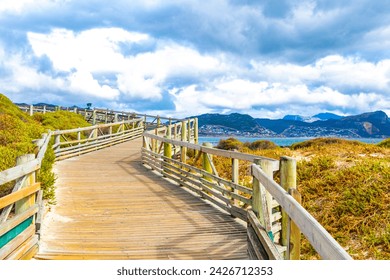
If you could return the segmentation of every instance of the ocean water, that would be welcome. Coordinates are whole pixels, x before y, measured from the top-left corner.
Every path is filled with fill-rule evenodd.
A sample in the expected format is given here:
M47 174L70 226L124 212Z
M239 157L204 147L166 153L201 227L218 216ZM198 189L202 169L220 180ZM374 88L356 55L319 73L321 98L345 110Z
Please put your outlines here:
M276 145L281 146L289 146L295 143L301 142L312 139L314 138L270 138L238 137L233 137L235 138L242 142L253 142L257 140L268 140L274 142ZM200 136L199 139L199 143L201 144L207 142L213 144L214 146L218 144L219 140L230 138L228 137L210 137ZM347 140L356 140L365 143L374 143L372 144L378 143L384 140L385 139L371 138L344 138Z

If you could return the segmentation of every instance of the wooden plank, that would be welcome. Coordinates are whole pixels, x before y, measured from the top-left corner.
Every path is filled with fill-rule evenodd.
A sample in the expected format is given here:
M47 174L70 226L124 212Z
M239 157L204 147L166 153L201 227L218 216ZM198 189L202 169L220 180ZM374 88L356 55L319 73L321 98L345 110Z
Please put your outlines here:
M165 142L175 145L192 149L200 151L209 154L230 158L252 162L256 159L260 159L271 162L273 167L273 171L279 170L279 161L270 158L262 157L254 155L231 151L223 150L209 147L205 147L200 145L189 143L185 141L176 140L172 139L166 139ZM158 136L146 131L144 134L144 136L160 141L164 142L164 137Z
M40 183L36 183L32 185L21 189L20 190L0 198L0 208L3 208L16 202L23 198L25 198L37 192L40 188Z
M289 216L296 224L322 258L325 259L335 260L340 259L352 259L351 257L318 222L315 218L308 213L305 209L280 186L274 181L269 179L265 173L260 168L255 165L252 165L252 174L259 179L267 190L279 203Z
M261 260L269 260L268 254L267 253L259 239L251 225L252 224L248 224L247 229L248 242L253 251L252 255L252 259Z
M0 217L0 224L1 224L7 220L10 213L13 207L13 205L9 205L2 209L2 211ZM20 179L18 179L12 191L12 193L13 193L21 189L23 185L24 185L27 178L27 174Z
M0 172L0 185L4 184L19 178L25 175L33 172L39 169L40 167L40 161L39 159L35 159L33 160L28 162L21 165L16 166Z
M1 248L0 249L0 260L4 259L20 246L24 242L34 235L35 231L35 225L31 225L20 234Z
M88 153L95 151L99 149L103 149L108 147L126 142L135 138L141 137L143 135L139 133L139 134L130 135L126 134L125 137L117 138L103 145L101 143L97 143L94 145L86 147L83 147L79 146L80 148L78 149L76 148L72 151L68 153L65 153L65 155L60 155L56 152L56 160L61 160Z
M73 129L63 130L57 130L52 132L52 135L57 135L73 133L77 132L88 131L100 128L113 127L111 126L121 125L125 123L128 124L139 122L143 121L142 120L142 118L137 118L139 119L134 119L130 120L117 122L115 123L101 124L85 127Z
M165 157L161 157L168 162L170 162L179 165L184 168L186 168L206 176L208 176L213 179L223 184L233 188L241 191L247 194L252 195L253 191L252 190L248 188L234 183L219 177L218 177L203 170L187 164L182 163L179 161L173 159L169 159Z
M275 245L271 240L266 232L263 227L258 220L255 214L252 210L248 210L247 213L248 223L251 224L251 225L265 250L266 250L269 259L281 260L283 259L282 257L275 246Z
M291 222L290 223L290 239L288 248L289 258L292 260L299 260L300 258L301 237L301 233L298 227L295 223ZM290 188L288 191L291 196L300 204L301 204L301 195L298 191L298 190L294 188Z
M18 259L20 260L31 260L37 253L39 249L39 248L38 244L33 245L26 253L25 253Z
M37 246L38 242L38 236L36 235L34 235L30 237L17 248L9 255L4 259L7 260L17 260L22 258L26 256L30 251L34 246Z
M141 156L142 138L131 141L67 160L56 162L55 169L57 173L56 203L46 215L41 230L40 250L34 258L62 259L247 259L246 244L246 227L224 211L229 211L226 204L199 191L199 185L192 184L193 179L187 178L184 187L180 187L170 179L166 178L142 164L142 158L148 158L156 165L156 158L162 157L143 150ZM202 199L193 192L197 190L206 199ZM184 177L188 175L171 168L175 172ZM181 178L169 173L179 183ZM221 208L214 206L213 200L216 205L220 204Z
M1 224L0 225L0 236L1 236L21 223L32 216L36 213L37 213L39 208L38 205L34 205L22 213L15 216L5 222Z
M35 221L36 227L37 232L40 232L41 225L43 217L44 208L43 197L43 191L42 189L38 191L36 202L36 207L38 207L37 212L37 213Z

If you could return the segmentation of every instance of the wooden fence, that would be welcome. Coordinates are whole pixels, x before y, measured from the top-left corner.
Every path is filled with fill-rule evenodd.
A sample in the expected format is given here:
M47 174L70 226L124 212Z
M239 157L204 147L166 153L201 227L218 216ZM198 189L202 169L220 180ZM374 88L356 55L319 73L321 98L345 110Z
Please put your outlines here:
M300 248L301 230L323 259L352 259L345 251L307 211L299 204L300 196L296 186L296 163L294 159L285 157L278 160L232 151L216 149L206 144L200 146L197 142L197 119L191 119L156 129L147 131L143 135L142 159L144 164L159 172L164 176L189 189L226 211L231 215L247 222L248 254L251 259L300 259ZM231 159L231 181L220 177L213 163L213 155ZM252 163L251 168L252 181L249 187L240 184L239 171L239 161ZM202 159L202 168L189 164L187 155L190 150L193 157L191 161L195 162ZM280 185L273 180L275 172L280 173Z
M0 198L0 259L29 259L34 256L38 249L38 240L41 221L42 205L42 192L40 189L40 183L36 181L35 172L39 170L50 140L51 134L44 134L36 143L39 149L36 158L34 154L29 154L19 157L16 166L7 170L0 172L0 185L15 181L15 184L12 193Z
M140 119L132 119L114 123L102 124L86 127L67 130L59 130L52 132L55 140L53 147L57 160L64 159L93 151L104 148L130 140L141 136L144 131L144 123L142 118Z
M32 116L32 115L36 113L40 113L44 114L48 112L62 111L66 111L76 113L82 115L85 119L87 121L93 125L104 123L116 123L122 121L127 121L127 120L143 118L145 129L152 129L161 126L165 124L170 124L173 122L177 122L184 121L183 119L169 118L133 112L121 111L106 109L97 108L89 109L85 109L74 107L50 106L19 105L18 108Z

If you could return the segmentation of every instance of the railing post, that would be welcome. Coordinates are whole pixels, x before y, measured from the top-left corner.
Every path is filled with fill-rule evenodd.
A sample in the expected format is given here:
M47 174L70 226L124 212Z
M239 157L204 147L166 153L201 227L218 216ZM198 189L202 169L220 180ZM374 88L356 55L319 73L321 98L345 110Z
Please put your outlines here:
M60 136L62 135L58 134L57 135L56 134L54 138L56 147L55 149L55 153L56 152L60 150L60 144L59 146L60 142ZM58 131L57 129L56 131Z
M182 126L181 133L181 141L186 141L186 121L182 121L181 126ZM186 163L187 157L187 148L182 146L181 147L181 161L182 163Z
M192 120L188 119L187 124L188 125L187 132L188 136L187 134L187 140L190 144L191 140L191 121Z
M118 122L118 113L115 113L114 118L114 123Z
M282 245L287 247L285 259L300 259L300 231L298 227L292 222L290 222L290 219L285 211L284 212L282 208L282 235L281 237ZM296 176L296 160L290 157L280 157L280 176L281 186L287 191L300 203L300 195L297 189Z
M93 110L92 123L94 126L96 123L96 110Z
M198 129L198 118L194 118L194 143L197 144L198 144L199 140Z
M164 156L171 159L172 157L172 144L165 142L164 143ZM168 136L164 136L164 138L169 139L169 137Z
M236 184L240 183L239 182L239 160L234 158L232 158L232 182ZM233 201L234 205L238 206L238 201L235 199L233 199ZM238 194L238 190L236 189L234 189L234 193L237 194Z
M161 121L160 116L157 116L157 127L158 129L161 125Z
M33 114L33 107L35 106L31 105L30 106L30 110L29 115L32 116Z
M271 219L272 211L272 198L270 194L266 191L265 187L260 183L256 177L253 177L253 188L252 205L254 211L259 219L260 223L266 230L268 234L273 242L274 237L272 231L272 223ZM255 159L254 162L257 166L258 164L262 170L266 173L268 177L273 178L273 171L271 162L267 160Z
M77 107L74 107L73 111L76 115L77 113Z
M35 204L35 194L33 194L28 197L22 199L16 202L15 203L15 214L19 214L23 212ZM19 157L17 159L16 165L20 165L35 159L35 155L33 154L27 154ZM35 176L35 172L31 172L33 173L28 174L26 180L21 188L25 188L26 187L34 184L36 179Z
M203 152L202 153L202 166L205 171L211 174L213 174L212 165L212 155L208 155L207 153ZM212 144L210 143L203 143L202 146L212 148ZM211 181L211 178L206 176L203 176L205 179Z
M43 108L43 114L47 113L46 112L46 105L44 105Z

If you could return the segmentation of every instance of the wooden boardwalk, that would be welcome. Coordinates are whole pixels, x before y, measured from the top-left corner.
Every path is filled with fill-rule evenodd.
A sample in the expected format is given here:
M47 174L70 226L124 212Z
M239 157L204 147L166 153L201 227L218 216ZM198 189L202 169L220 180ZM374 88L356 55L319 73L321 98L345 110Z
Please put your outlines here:
M144 167L141 162L141 138L105 149L55 163L55 169L58 177L56 195L57 204L46 214L42 227L39 253L35 255L37 259L182 259L247 259L247 241L245 225L183 188L165 179Z

